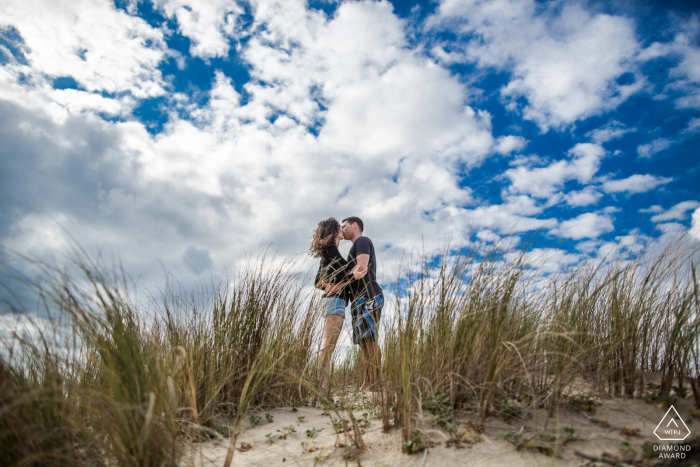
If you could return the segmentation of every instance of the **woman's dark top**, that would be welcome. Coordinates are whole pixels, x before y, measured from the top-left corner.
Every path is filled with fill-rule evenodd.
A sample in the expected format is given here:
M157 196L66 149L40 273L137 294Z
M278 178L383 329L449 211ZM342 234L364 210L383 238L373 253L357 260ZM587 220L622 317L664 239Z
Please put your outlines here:
M351 275L349 275L348 262L342 256L336 246L331 246L326 251L325 255L321 258L320 266L315 279L315 287L323 289L322 282L329 283L339 283L351 279ZM331 294L324 293L323 298L339 298L347 300L347 287Z

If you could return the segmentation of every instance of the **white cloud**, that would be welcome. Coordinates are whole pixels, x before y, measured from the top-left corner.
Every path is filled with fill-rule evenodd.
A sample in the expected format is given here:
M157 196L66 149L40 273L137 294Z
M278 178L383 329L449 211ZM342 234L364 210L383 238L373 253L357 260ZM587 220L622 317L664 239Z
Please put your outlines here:
M684 201L677 204L672 207L667 211L660 213L651 217L651 222L661 222L673 220L685 220L688 218L687 211L694 210L700 206L700 202L692 200Z
M481 230L475 235L481 240L487 242L497 242L501 240L502 238L501 236L488 229L483 229L485 230Z
M557 223L556 219L541 219L534 217L543 213L544 207L538 204L530 196L505 196L504 203L499 205L481 206L455 213L458 224L462 225L485 228L500 232L505 235L535 230L546 229L555 227Z
M589 138L596 144L602 144L606 142L620 138L627 133L636 131L636 128L629 128L617 120L612 120L602 127L588 132L585 136Z
M567 268L583 259L583 255L569 253L564 250L555 248L535 248L523 254L522 255L522 262L530 267L536 269L538 273L553 273L558 272ZM511 262L517 261L521 256L520 251L506 254L506 258Z
M518 152L526 146L528 142L524 137L518 136L509 135L507 136L502 136L497 139L496 145L494 149L495 152L504 155L510 155L513 151Z
M50 78L70 76L89 92L100 91L111 93L128 92L139 98L156 96L164 94L158 63L163 59L165 46L162 32L149 26L145 21L114 8L112 2L100 0L58 0L50 2L35 0L11 0L0 3L0 15L5 23L17 28L26 45L28 65L11 67L16 73L23 72L40 83L45 74Z
M154 4L169 18L177 20L178 29L181 34L191 39L190 55L206 58L226 56L230 48L230 39L237 38L243 33L240 18L245 11L236 0L211 0L203 1L181 0L155 0Z
M692 218L691 227L689 231L690 236L691 236L700 242L700 207L693 212Z
M665 150L672 146L676 141L666 138L657 138L649 143L638 146L637 151L639 157L645 158L649 158L656 154Z
M421 235L440 238L451 225L455 232L464 232L475 214L471 189L460 185L464 167L477 165L494 151L489 114L470 108L464 86L447 70L406 46L403 23L394 16L388 3L363 2L342 4L331 20L299 1L261 2L255 9L255 33L239 51L253 79L244 86L250 98L243 104L229 77L217 72L207 105L197 107L184 95L170 95L192 120L182 120L176 113L155 137L138 122L106 122L94 116L84 115L69 91L51 95L14 83L15 102L1 101L3 115L1 133L35 169L30 173L12 168L13 177L24 187L18 194L26 203L6 229L3 244L18 251L33 251L41 257L60 249L61 225L87 248L106 245L120 254L126 268L145 278L162 273L157 258L175 275L208 266L236 268L249 252L277 240L283 253L305 251L313 224L326 216L361 215L380 255L401 255L402 249L421 244ZM519 231L553 225L556 221L527 218L538 208L516 199L506 205L490 207L480 223L497 226L517 224ZM201 39L197 53L203 55L221 53L215 40ZM63 33L77 26L76 36L83 37L82 24L59 22L54 26ZM45 37L30 44L37 57L44 54ZM62 97L62 119L47 118ZM142 86L123 80L125 93ZM119 44L122 36L104 36L103 41ZM104 18L120 17L124 12L105 11ZM81 168L73 173L56 170L56 166ZM93 102L92 108L111 109L105 102ZM36 31L51 18L39 16Z
M584 213L572 219L561 222L557 228L551 232L562 237L577 240L586 238L593 239L597 238L603 234L614 230L613 222L610 216L606 214L590 213Z
M654 205L648 208L640 209L639 212L644 213L658 213L663 212L663 208L657 205Z
M639 56L640 60L650 60L667 56L679 59L677 65L670 70L670 77L675 80L666 85L665 91L676 95L675 100L677 108L700 108L700 90L698 86L700 82L700 47L698 47L698 38L700 38L700 17L695 14L686 19L681 19L677 25L677 31L672 42L661 43L656 42L641 52Z
M695 133L699 131L700 131L700 117L697 117L690 120L686 129L681 133L685 134L690 133Z
M589 206L595 204L599 201L602 196L600 192L592 188L588 187L586 189L578 191L570 191L564 195L564 199L567 204L573 207Z
M637 74L635 83L621 85L614 81L623 74L635 71L634 61L640 47L636 40L634 23L628 18L603 14L591 14L576 3L555 3L544 6L532 0L502 0L486 2L445 0L440 5L436 14L428 20L428 28L448 26L464 37L474 36L463 49L453 42L448 45L454 52L438 54L450 61L475 62L481 69L494 67L512 72L511 80L501 91L503 97L509 100L511 109L516 110L519 97L526 97L528 102L522 110L524 118L534 121L545 131L551 127L558 128L614 108L643 86L643 78Z
M551 196L562 189L564 182L571 180L576 180L582 184L589 183L600 167L600 161L606 152L601 146L588 143L579 143L569 151L569 159L554 162L545 167L529 168L522 166L506 170L504 174L512 183L508 190L517 193L526 193L539 198L546 198Z
M660 177L647 174L642 175L636 174L625 179L605 181L602 186L603 190L607 193L619 193L623 192L634 193L640 193L645 192L667 183L671 182L674 178L666 177Z
M141 123L104 121L95 113L126 116L139 99L161 95L166 89L157 66L167 56L161 31L114 8L110 1L66 3L57 18L41 10L34 18L24 6L13 7L13 22L27 42L28 63L0 68L0 141L0 150L8 172L6 190L23 204L4 199L0 239L9 248L45 257L64 248L62 227L87 248L103 247L120 255L126 269L153 285L162 272L158 259L174 274L238 268L248 253L276 241L282 255L304 252L314 223L328 216L361 215L384 266L428 238L442 238L446 230L457 236L474 226L481 240L496 241L499 234L549 229L567 238L596 238L613 225L608 210L560 223L544 211L554 201L580 207L597 203L602 195L592 185L606 151L598 144L577 144L564 160L548 163L537 155L515 156L505 178L513 184L503 192L503 204L477 206L471 189L464 186L463 174L495 153L510 155L523 150L529 142L516 134L493 139L490 115L473 107L468 90L449 70L427 58L405 38L406 24L394 15L388 2L350 2L340 5L331 19L300 0L260 1L253 6L254 23L245 31L240 30L239 13L230 2L188 3L184 0L160 1L159 8L178 21L182 33L192 39L192 53L204 58L224 55L234 46L253 78L244 86L248 98L244 102L228 76L217 70L207 105L200 106L183 93L167 95L187 119L174 112L160 134L151 135ZM559 66L526 43L522 54L509 54L515 77L525 88L503 94L514 98L518 91L532 99L525 112L546 112L544 119L528 116L542 125L560 125L599 111L618 98L600 91L616 72L593 70L590 77L567 60ZM621 32L619 18L595 16L568 7L539 33L535 28L526 29L545 50L584 56L591 45L581 35L609 23L613 36ZM561 90L528 90L528 83L538 75L531 67L539 63L573 75ZM71 74L85 90L53 90L51 76ZM618 43L608 58L593 56L592 65L608 66L620 57ZM560 192L569 180L585 186L567 194ZM35 77L30 84L16 82L20 69ZM583 18L583 25L559 31L572 18ZM475 44L472 59L488 60ZM516 244L518 237L505 237L497 245ZM631 179L607 182L614 189ZM240 34L251 34L248 40L235 43ZM668 180L652 177L657 185Z

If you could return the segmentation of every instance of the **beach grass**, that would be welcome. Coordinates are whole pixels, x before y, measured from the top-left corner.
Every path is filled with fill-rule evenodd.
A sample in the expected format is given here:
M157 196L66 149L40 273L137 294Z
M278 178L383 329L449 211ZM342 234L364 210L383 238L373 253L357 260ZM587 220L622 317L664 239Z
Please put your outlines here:
M226 285L194 294L172 285L143 303L130 296L123 270L108 267L80 251L67 271L41 264L43 281L33 284L40 310L14 310L17 324L0 353L0 462L4 465L63 465L180 466L187 444L211 438L232 439L227 464L235 455L234 444L246 421L272 407L322 403L342 417L344 399L330 400L318 387L316 365L322 322L318 298L299 259L280 260L261 253ZM666 250L635 255L619 251L554 271L542 267L546 249L531 247L516 253L496 247L444 247L440 252L407 260L388 288L382 328L381 391L375 395L384 430L401 429L404 452L412 453L417 415L430 414L443 429L454 433L461 422L453 416L456 409L470 412L474 426L483 425L488 416L525 417L532 407L546 407L552 412L585 396L606 395L668 400L686 395L690 383L699 377L700 306L697 270L698 249L690 239L679 238ZM357 388L362 382L362 361L356 349L337 356L331 380L336 388ZM572 387L576 378L591 381L594 394L573 394ZM662 374L660 387L650 387L644 376L654 371ZM349 413L355 447L363 448L360 431Z

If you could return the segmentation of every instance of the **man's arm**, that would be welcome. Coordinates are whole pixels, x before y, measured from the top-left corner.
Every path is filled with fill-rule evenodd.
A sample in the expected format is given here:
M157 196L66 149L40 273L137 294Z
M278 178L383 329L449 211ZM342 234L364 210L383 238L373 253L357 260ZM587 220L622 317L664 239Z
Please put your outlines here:
M359 280L366 274L369 262L370 256L369 254L360 254L356 256L356 261L357 267L353 271L354 276L355 280Z
M367 272L367 266L369 259L369 255L359 255L357 259L358 263L352 271L354 278L354 280L350 280L338 283L331 283L325 284L324 291L329 294L336 292L340 290L344 287L356 280L363 278ZM361 267L360 256L366 256L364 268Z

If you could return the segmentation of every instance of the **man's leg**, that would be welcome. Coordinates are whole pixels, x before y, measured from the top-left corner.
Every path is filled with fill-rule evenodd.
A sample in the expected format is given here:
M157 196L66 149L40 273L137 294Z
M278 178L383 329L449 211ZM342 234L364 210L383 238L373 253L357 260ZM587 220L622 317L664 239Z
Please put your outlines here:
M343 325L344 317L339 315L332 314L325 316L322 345L320 351L318 364L320 381L322 389L329 389L329 380L330 366L333 352L335 348Z

